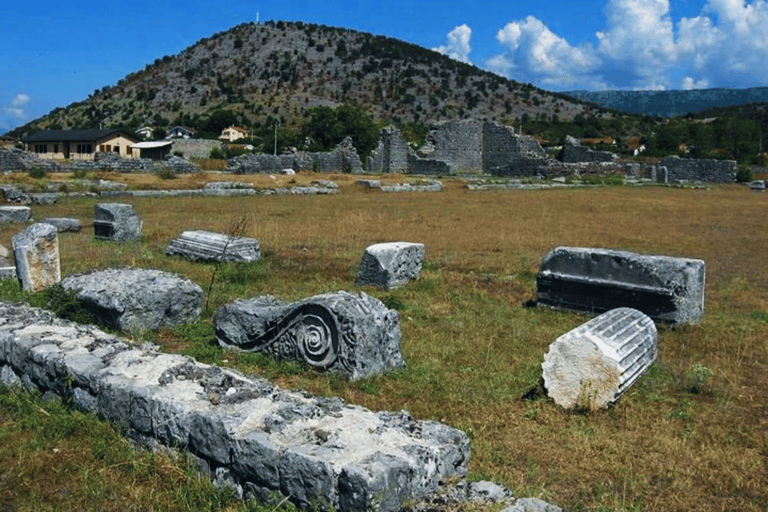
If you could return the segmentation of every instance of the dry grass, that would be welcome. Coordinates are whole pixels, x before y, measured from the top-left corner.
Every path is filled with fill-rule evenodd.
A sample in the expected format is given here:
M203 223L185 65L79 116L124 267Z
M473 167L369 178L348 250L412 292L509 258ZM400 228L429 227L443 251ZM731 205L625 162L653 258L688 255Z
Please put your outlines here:
M164 256L165 244L188 228L222 231L239 219L248 219L246 234L260 239L265 258L259 265L223 269L212 299L215 306L231 299L270 293L291 301L326 291L358 290L353 281L362 251L371 243L400 240L424 242L428 259L420 280L394 292L363 289L401 310L405 372L355 383L309 373L271 376L284 385L303 387L317 393L335 394L372 408L408 409L415 417L442 420L465 430L473 438L472 475L505 483L521 496L537 496L573 510L766 510L768 506L768 412L764 398L768 390L768 242L765 219L768 197L736 185L705 189L631 188L559 189L535 191L467 192L459 181L448 181L444 193L382 193L355 186L356 176L301 175L275 178L305 183L320 178L334 179L342 186L340 195L233 198L130 199L145 222L142 243L121 245L92 241L93 199L68 199L52 207L35 207L35 217L74 216L86 223L83 233L60 235L64 275L96 267L131 265L181 272L206 287L213 268ZM556 337L586 320L585 316L522 308L522 303L535 297L535 272L542 257L555 245L590 246L703 259L707 265L706 310L700 325L660 329L660 359L656 366L611 410L570 414L547 400L524 400L520 397L538 383L544 353ZM691 371L698 364L712 370L712 377L694 390ZM0 226L0 243L7 245L18 226ZM158 338L173 350L183 347L169 332ZM202 174L188 178L201 181L223 179ZM260 183L270 177L231 177ZM245 364L239 368L259 373L264 370ZM384 181L402 181L403 177L387 176ZM184 189L181 180L167 180Z

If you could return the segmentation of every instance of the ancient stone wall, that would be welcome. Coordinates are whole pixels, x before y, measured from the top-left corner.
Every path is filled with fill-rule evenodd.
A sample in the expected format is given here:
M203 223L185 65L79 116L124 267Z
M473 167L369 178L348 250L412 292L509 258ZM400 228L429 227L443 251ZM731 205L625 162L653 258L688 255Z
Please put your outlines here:
M34 168L40 168L52 172L56 172L60 169L60 165L55 161L39 158L33 153L15 148L0 148L0 171L27 171Z
M397 128L393 126L387 126L381 130L379 145L369 158L368 167L369 171L380 173L406 173L409 169L409 162L410 148L408 143Z
M452 173L463 172L481 171L483 167L483 123L472 120L439 124L433 129L428 137L430 143L425 146L419 156L424 158L445 162Z
M659 165L667 168L667 180L670 182L681 180L688 181L697 181L713 183L734 183L738 169L737 161L731 160L689 159L684 159L674 156L661 159Z
M562 161L566 163L595 162L610 162L616 159L616 155L610 152L593 150L585 146L573 146L565 145L561 154Z
M174 157L164 160L159 160L128 158L124 158L112 153L95 153L93 161L77 160L70 160L61 169L66 172L81 171L94 171L107 170L122 173L151 173L166 170L179 174L199 172L200 168L191 162L179 157Z
M239 174L277 173L284 169L291 169L295 171L312 171L324 173L341 172L362 173L362 163L350 139L346 139L332 152L299 152L280 155L250 154L243 155L228 160L227 170Z

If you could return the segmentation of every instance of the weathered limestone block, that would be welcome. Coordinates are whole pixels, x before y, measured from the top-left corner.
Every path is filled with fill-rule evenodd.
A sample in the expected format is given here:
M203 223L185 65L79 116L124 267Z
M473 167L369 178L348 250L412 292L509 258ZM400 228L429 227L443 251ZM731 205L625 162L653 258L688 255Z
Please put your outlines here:
M177 255L195 261L212 261L247 262L258 261L261 257L259 240L254 238L234 236L202 230L195 231L184 231L180 238L172 240L167 244L166 255Z
M357 285L372 285L387 289L398 288L417 278L420 274L425 252L425 244L405 242L392 242L370 245L364 252L358 273L357 280Z
M202 308L202 290L200 286L188 279L158 270L125 268L127 269L108 269L69 276L62 281L62 287L75 292L83 307L101 321L120 330L143 329L153 330L163 326L175 326L196 320L199 316Z
M341 291L319 295L293 303L284 303L268 295L247 300L238 300L220 308L214 318L215 333L220 345L238 348L242 350L268 353L276 358L296 361L316 369L340 373L353 380L402 368L404 364L400 347L400 319L397 311L388 309L378 300L364 293L356 294Z
M79 232L82 228L82 224L80 220L72 218L52 218L48 217L43 219L42 222L45 223L50 224L56 227L58 232Z
M96 238L121 242L139 240L141 236L142 222L131 205L122 203L101 203L94 206L94 234Z
M13 247L16 264L16 273L23 290L35 292L43 290L57 284L61 279L58 237L56 228L50 224L35 223L13 236Z
M297 506L308 509L314 504L344 512L400 510L404 500L416 499L434 492L445 483L459 479L467 474L471 443L463 432L433 421L416 421L406 412L377 412L333 398L316 397L302 391L285 391L260 378L247 378L231 370L201 364L186 356L159 353L151 347L136 348L92 326L79 325L56 318L51 313L24 305L0 304L0 368L1 382L26 382L44 392L53 392L72 399L80 407L124 426L128 435L141 442L185 447L207 466L245 496L281 493Z
M32 216L31 208L27 206L0 206L0 223L26 222L30 220Z
M561 336L551 344L542 364L544 384L549 396L566 409L581 407L592 409L605 407L614 402L640 378L657 358L657 331L652 319L638 310L630 308L617 308L603 314Z
M703 260L639 254L623 251L589 248L555 247L542 261L537 277L538 305L594 314L598 314L619 307L631 307L639 310L650 316L654 321L672 324L698 323L704 310L705 264Z

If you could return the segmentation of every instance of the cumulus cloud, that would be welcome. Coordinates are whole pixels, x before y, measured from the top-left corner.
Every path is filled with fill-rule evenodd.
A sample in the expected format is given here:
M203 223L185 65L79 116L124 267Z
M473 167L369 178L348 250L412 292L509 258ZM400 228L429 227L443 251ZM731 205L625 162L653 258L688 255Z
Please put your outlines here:
M23 94L17 94L5 107L4 105L4 110L7 114L19 119L22 119L26 117L26 106L30 103L31 99L29 95Z
M511 78L561 90L572 88L600 89L604 88L633 89L701 88L719 86L742 87L768 84L768 1L708 0L699 16L673 21L668 0L610 0L604 12L606 27L595 34L594 44L571 45L566 39L554 33L540 20L532 16L506 24L496 35L501 52L484 62L488 69Z
M469 63L469 54L471 50L471 43L470 43L472 31L468 25L463 24L456 27L447 35L448 39L448 44L433 48L433 50L459 61Z
M538 84L564 86L581 81L591 81L590 73L597 64L594 48L588 46L574 47L564 39L555 34L542 22L532 15L522 21L509 23L497 33L496 38L504 52L489 59L485 64L492 70L500 74L519 76L518 80L534 82Z

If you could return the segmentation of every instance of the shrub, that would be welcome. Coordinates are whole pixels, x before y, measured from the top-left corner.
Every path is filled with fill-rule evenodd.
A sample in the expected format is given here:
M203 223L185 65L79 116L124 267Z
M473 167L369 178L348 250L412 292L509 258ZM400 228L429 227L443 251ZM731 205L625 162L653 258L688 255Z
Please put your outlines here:
M28 172L28 174L31 178L36 179L42 179L46 177L47 173L45 169L38 167L32 167Z
M744 167L740 167L737 172L736 177L736 181L739 183L747 183L753 181L753 172L751 168Z

